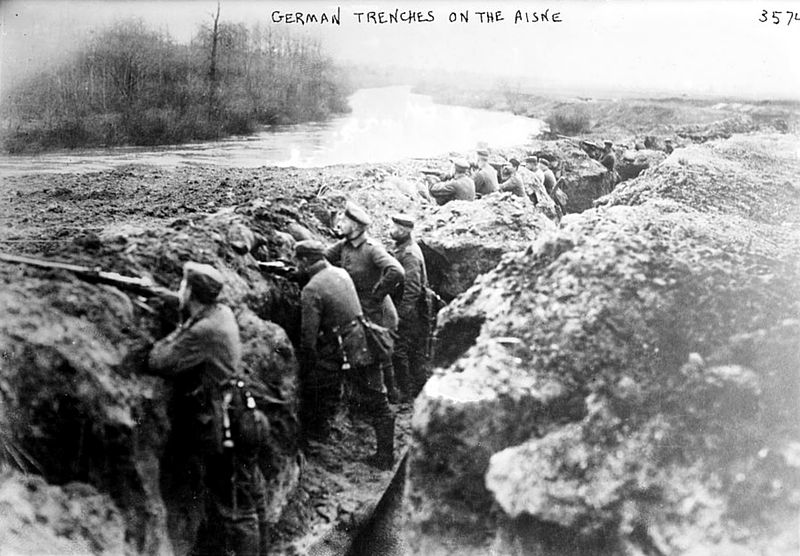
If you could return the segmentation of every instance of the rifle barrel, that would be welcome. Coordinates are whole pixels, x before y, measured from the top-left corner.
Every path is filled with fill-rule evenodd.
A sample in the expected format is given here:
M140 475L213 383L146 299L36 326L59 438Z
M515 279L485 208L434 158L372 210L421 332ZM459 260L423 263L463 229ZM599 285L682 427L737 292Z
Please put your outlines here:
M40 268L63 270L71 272L88 281L105 283L116 286L137 288L147 290L157 285L150 278L133 277L127 276L114 272L110 272L102 271L98 268L91 268L84 266L67 263L53 261L49 261L6 253L0 253L0 261L32 266Z
M44 268L67 270L67 271L86 274L96 274L99 272L84 266L60 262L48 261L5 253L0 253L0 260L7 262L22 264Z

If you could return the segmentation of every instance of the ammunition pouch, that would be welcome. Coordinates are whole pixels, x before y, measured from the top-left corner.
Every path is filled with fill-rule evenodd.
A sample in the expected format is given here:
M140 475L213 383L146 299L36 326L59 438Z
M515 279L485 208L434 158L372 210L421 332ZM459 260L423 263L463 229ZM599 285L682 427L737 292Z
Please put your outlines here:
M363 317L360 316L345 324L337 327L331 330L340 348L342 360L346 362L352 367L362 367L367 366L375 362L375 358L369 347L362 322Z
M389 329L379 325L363 317L359 317L366 337L367 346L377 362L391 362L391 360L394 349L395 338L396 334Z

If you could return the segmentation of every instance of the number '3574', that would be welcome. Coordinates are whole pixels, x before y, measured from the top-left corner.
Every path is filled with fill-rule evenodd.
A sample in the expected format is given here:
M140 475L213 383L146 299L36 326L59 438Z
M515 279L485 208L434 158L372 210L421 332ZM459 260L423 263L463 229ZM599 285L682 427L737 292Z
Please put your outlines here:
M775 25L778 25L784 22L786 25L790 25L794 21L800 21L800 12L786 11L771 11L771 15L768 10L762 10L759 22L766 23L771 23Z

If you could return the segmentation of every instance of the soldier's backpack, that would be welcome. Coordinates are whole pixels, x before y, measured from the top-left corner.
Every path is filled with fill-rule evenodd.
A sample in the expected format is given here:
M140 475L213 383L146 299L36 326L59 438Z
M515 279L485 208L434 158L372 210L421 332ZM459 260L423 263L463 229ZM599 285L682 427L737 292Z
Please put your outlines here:
M380 362L390 361L394 350L395 336L394 332L363 317L359 317L366 338L367 346L376 359Z
M234 450L237 455L253 455L265 447L269 432L269 423L267 417L257 406L253 391L245 377L239 377L232 379L221 385L221 402L220 423L222 440L221 451Z

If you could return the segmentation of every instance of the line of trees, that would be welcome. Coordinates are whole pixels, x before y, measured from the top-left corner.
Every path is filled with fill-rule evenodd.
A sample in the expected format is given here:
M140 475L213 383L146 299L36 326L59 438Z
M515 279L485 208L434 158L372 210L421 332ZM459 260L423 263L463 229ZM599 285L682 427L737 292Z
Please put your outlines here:
M3 101L3 147L8 153L52 148L127 144L142 145L167 144L249 133L260 125L318 120L347 110L346 97L350 91L345 78L312 38L295 36L273 26L220 23L218 11L211 25L202 26L188 45L177 44L164 32L153 31L138 20L121 22L88 41L73 61L45 71L14 89Z

